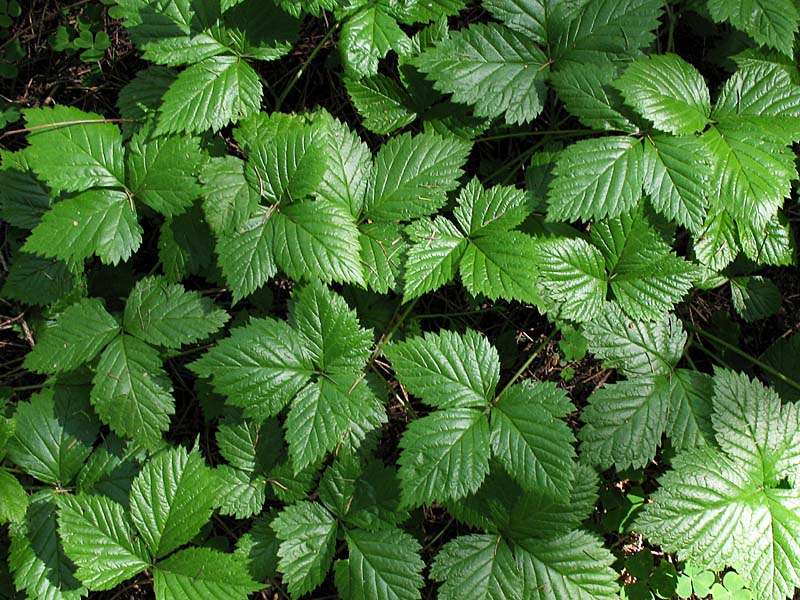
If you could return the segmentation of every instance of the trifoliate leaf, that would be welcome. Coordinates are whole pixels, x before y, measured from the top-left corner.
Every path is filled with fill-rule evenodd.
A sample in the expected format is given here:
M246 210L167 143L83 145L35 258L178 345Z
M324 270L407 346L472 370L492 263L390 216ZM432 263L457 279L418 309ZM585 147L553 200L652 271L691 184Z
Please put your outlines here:
M38 493L31 497L25 519L22 523L13 524L10 528L11 542L8 557L8 565L13 574L15 587L21 591L26 591L29 597L56 600L78 600L86 595L87 590L75 576L76 565L66 556L57 532L56 511L56 493L48 490Z
M42 220L32 231L22 250L43 256L63 259L69 263L76 263L93 255L98 256L104 264L117 264L128 259L140 246L143 232L129 197L123 191L99 189L87 191L57 203L43 216Z
M417 118L412 99L402 87L392 79L382 74L378 74L358 80L349 78L345 79L346 88L356 108L363 119L363 125L370 131L380 134L388 134L411 123Z
M285 507L272 522L271 526L281 542L278 552L280 559L278 567L292 597L298 597L315 589L324 579L330 567L336 547L336 533L338 529L336 519L320 504L305 501Z
M760 276L738 277L730 279L732 301L735 311L745 320L750 322L765 318L774 314L780 309L782 298L780 291L770 280Z
M269 319L252 320L248 326L232 329L230 335L192 364L191 369L198 375L211 378L215 390L227 397L231 405L245 407L245 414L260 419L278 414L287 403L306 385L313 373L313 366L307 352L300 343L296 335L286 323Z
M608 285L603 257L599 250L581 238L570 239L561 238L542 242L537 245L537 252L540 258L538 265L540 276L539 282L550 298L555 301L558 313L561 318L582 322L591 320L602 310L606 297Z
M68 266L62 261L37 256L18 251L12 255L11 262L5 281L0 292L0 296L20 301L35 306L45 306L56 302L74 290L80 289L83 279L69 270Z
M666 431L671 440L673 446L678 449L687 449L714 444L714 432L711 422L713 387L711 376L697 371L685 369L676 369L670 380L670 404Z
M9 522L16 523L22 522L25 518L28 505L28 495L17 478L13 475L4 469L0 469L0 496L4 499L0 507L0 524L4 525Z
M397 290L401 268L405 262L407 247L406 239L398 224L386 222L363 223L359 228L361 249L361 260L364 267L365 280L369 289L381 294L387 293L389 289ZM456 274L454 270L450 278Z
M226 281L233 292L233 301L237 302L260 288L268 279L276 274L277 270L272 245L274 237L273 223L269 212L263 212L244 222L241 227L219 236L216 248L220 266Z
M214 308L213 302L196 292L188 292L179 284L172 284L160 277L146 277L139 280L130 294L126 303L123 322L125 331L151 344L174 348L203 339L223 326L229 318L225 311Z
M443 137L437 134L420 134L416 136L407 133L389 140L377 153L372 177L368 187L364 204L364 211L367 218L379 220L406 220L432 214L446 203L446 194L456 188L470 149L470 143L453 136Z
M481 534L472 534L458 537L444 545L437 554L431 569L431 577L435 580L443 582L439 590L439 597L443 600L460 600L467 597L479 600L523 600L523 591L522 562L519 556L515 556L508 544L503 538L496 535Z
M616 136L581 140L563 151L554 169L548 193L548 221L588 220L594 218L612 217L630 211L638 205L641 197L644 177L642 144L634 138Z
M708 203L707 193L708 179L707 174L711 163L708 150L705 145L695 138L686 136L679 138L662 135L654 135L645 139L643 161L644 176L643 184L654 208L664 216L686 227L695 234L700 233L707 215Z
M391 362L398 379L410 393L420 398L429 405L439 408L485 408L492 399L500 375L500 363L497 351L484 336L472 330L467 330L464 335L444 330L438 334L430 333L383 347L383 352Z
M413 243L407 252L405 269L403 273L404 281L403 291L405 299L411 299L438 288L452 281L457 271L458 265L467 247L467 240L454 224L446 218L439 216L433 220L421 219L408 227L407 231Z
M206 600L245 600L251 594L264 587L250 576L244 563L235 555L204 547L191 547L180 551L158 563L153 571L153 587L157 600L193 600L200 597Z
M568 425L560 420L572 406L563 392L550 383L534 382L529 384L512 386L500 398L493 408L491 414L491 442L493 454L511 476L526 490L533 492L551 494L557 497L567 496L571 490L574 437Z
M255 213L260 200L258 190L251 186L244 174L244 169L249 167L239 158L232 156L211 158L204 166L200 174L200 180L202 184L203 212L209 225L217 235L230 234L242 227L250 216Z
M343 596L355 600L415 600L421 597L419 589L423 587L424 581L421 574L424 564L419 555L421 545L410 535L400 530L388 529L372 532L355 529L345 533L349 554L348 559L337 561L335 568L335 579L337 588Z
M747 33L757 42L778 50L784 54L791 57L793 53L794 37L800 23L800 11L795 3L790 0L758 0L742 1L708 0L708 9L713 19L718 22L727 21L738 29Z
M346 124L331 118L327 124L330 130L327 136L327 147L325 152L327 156L327 166L322 181L317 189L317 197L348 208L352 216L357 217L361 212L368 183L372 170L372 155L366 144Z
M100 115L65 106L24 110L27 127L31 130L27 137L30 146L26 151L26 157L32 169L54 190L72 192L85 190L94 187L124 187L124 158L121 135L116 125L109 123Z
M391 14L390 3L383 0L377 2L366 4L346 20L341 33L339 46L346 72L359 76L369 76L377 73L378 61L391 50L401 55L410 51L411 43L407 35L400 27Z
M621 92L626 102L646 118L653 122L656 128L677 135L686 135L702 131L708 122L711 109L709 91L701 74L690 64L675 54L652 56L632 63L615 85Z
M545 91L544 82L548 63L546 55L524 35L493 23L474 25L452 34L433 48L423 51L413 63L434 81L434 87L441 92L453 94L452 99L457 102L473 105L476 116L495 117L505 114L506 123L514 124L532 121L542 111Z
M106 311L101 300L97 298L86 298L68 307L52 325L43 329L34 347L25 357L25 368L41 373L58 373L72 370L91 360L112 340L119 334L120 327L116 320Z
M634 379L620 381L597 390L589 398L589 404L584 410L581 417L585 424L580 433L582 456L605 470L613 465L619 469L644 467L653 459L665 428L670 406L670 386L665 377L638 377Z
M116 433L133 439L150 448L155 447L161 440L161 434L169 428L170 417L175 411L171 382L163 368L158 351L133 336L123 335L113 340L101 355L93 381L91 401L102 421L109 424Z
M200 196L201 189L196 177L204 159L198 138L178 136L168 137L152 137L146 129L133 137L128 148L127 166L129 189L140 201L162 214L169 217L182 213Z
M619 369L628 376L669 375L680 359L687 340L687 336L679 319L672 314L666 315L655 321L642 322L629 320L614 303L607 303L604 309L597 318L585 325L583 333L587 340L590 351L602 360L605 367Z
M411 422L401 438L400 445L402 451L398 460L402 491L402 501L404 505L411 506L460 498L474 492L479 488L489 471L490 435L488 422L480 411L466 408L448 408Z
M164 94L156 133L159 135L180 132L199 133L209 129L216 131L231 122L235 122L259 110L263 93L257 73L245 61L233 56L216 56L201 61L180 73L175 81Z

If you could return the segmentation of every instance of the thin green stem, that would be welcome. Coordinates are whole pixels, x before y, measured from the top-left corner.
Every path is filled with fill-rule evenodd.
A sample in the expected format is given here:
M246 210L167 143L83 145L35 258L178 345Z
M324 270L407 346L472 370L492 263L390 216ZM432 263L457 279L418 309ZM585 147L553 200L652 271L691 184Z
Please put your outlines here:
M334 26L330 28L317 46L312 51L304 62L278 97L275 106L275 112L279 111L281 106L290 92L303 75L306 69L339 28L340 24L338 21Z
M422 550L423 553L431 548L443 535L454 522L454 519L451 517L446 525L426 544Z
M378 355L383 345L391 341L393 336L403 323L416 305L419 299L419 297L412 300L407 304L405 305L405 309L395 318L393 323L387 332L385 332L378 342L369 360L372 362ZM397 311L394 315L398 315ZM398 306L398 311L401 309Z
M494 403L496 404L507 390L516 382L516 380L524 374L533 362L539 355L555 337L560 332L560 328L556 327L545 339L528 357L521 367L518 369L496 397Z
M705 347L702 343L697 343L699 344L694 344L694 347L698 348L701 352L705 354L710 358L716 363L726 368L727 369L734 370L729 364L716 354L710 350Z

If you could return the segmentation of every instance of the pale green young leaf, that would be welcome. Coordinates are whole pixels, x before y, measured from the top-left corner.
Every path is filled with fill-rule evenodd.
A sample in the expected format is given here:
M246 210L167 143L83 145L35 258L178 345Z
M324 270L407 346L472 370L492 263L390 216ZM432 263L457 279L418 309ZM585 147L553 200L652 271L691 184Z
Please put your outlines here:
M652 135L644 140L643 168L644 172L643 185L655 210L669 219L687 227L694 234L700 234L708 211L707 189L709 184L708 174L711 164L708 148L695 138L687 136L678 138L662 135Z
M197 292L188 292L179 284L172 284L162 277L149 276L138 280L126 301L123 323L126 332L148 343L169 348L177 348L203 339L223 326L230 316L223 310L215 308L211 300L203 297Z
M399 84L392 79L382 74L377 74L360 79L345 78L345 86L356 108L363 119L363 125L372 132L380 134L388 134L413 122L417 117L412 98Z
M280 559L278 565L283 580L292 596L299 597L313 590L323 581L329 570L336 548L336 535L338 527L336 520L324 507L317 503L303 501L284 508L272 522L271 526L281 542L278 552Z
M411 224L406 230L412 243L407 252L405 268L403 272L403 288L404 298L411 299L438 288L452 281L457 273L457 269L467 247L467 240L454 224L444 217L438 216L433 220L421 219Z
M422 337L415 337L386 346L383 350L384 354L391 362L398 379L410 393L420 398L429 405L446 409L485 408L493 398L495 388L499 380L500 363L497 351L484 336L469 328L464 334L444 330L437 334L429 332Z
M512 186L495 186L488 189L483 188L477 178L473 178L460 192L458 198L458 205L453 213L462 230L469 236L484 235L491 235L515 228L523 222L530 212L525 192Z
M248 572L246 565L235 555L204 547L190 547L176 553L157 564L153 571L153 588L157 600L194 600L200 598L204 600L246 600L250 594L261 589L265 586L255 581Z
M713 389L712 379L710 375L693 370L683 369L676 369L670 380L670 401L666 432L670 439L673 446L680 450L715 444L714 433L711 420Z
M78 473L91 453L99 431L99 424L89 405L85 388L78 386L56 386L34 394L28 402L20 402L16 408L14 434L8 441L7 448L9 458L26 473L45 483L57 486L67 486Z
M27 128L34 128L28 135L29 147L26 151L26 157L33 171L54 190L70 192L80 191L95 187L119 187L124 185L124 155L122 147L122 137L116 125L106 122L102 116L95 113L88 113L72 107L57 106L52 108L29 109L24 112Z
M599 389L591 395L581 417L585 424L580 431L581 453L586 459L604 469L614 466L618 469L643 468L653 459L664 432L670 406L670 383L665 377L636 377L635 379L619 381Z
M326 137L327 145L325 152L327 156L327 166L323 178L316 191L317 197L348 208L352 216L357 217L362 210L367 187L372 171L372 155L368 147L355 132L351 131L346 123L330 118L327 122L329 131Z
M361 328L356 312L348 306L344 299L319 282L313 282L295 290L292 297L290 323L302 340L303 345L308 351L315 366L327 373L338 372L359 372L365 364L371 352L372 342L372 331Z
M13 299L35 306L45 306L55 303L71 293L83 288L85 280L81 275L73 273L63 261L40 257L17 250L11 257L11 263L0 293L1 297Z
M365 280L368 288L380 294L386 294L390 289L397 290L402 266L406 261L407 243L400 226L396 223L386 222L375 222L359 225L361 250L361 260L364 267ZM450 279L455 275L454 269ZM410 264L406 268L407 275Z
M615 86L620 90L626 102L654 124L657 129L679 135L686 135L702 131L706 126L711 110L709 92L704 79L696 68L677 55L672 54L653 56L636 61L628 67L622 77L615 82Z
M507 542L501 536L486 534L472 534L458 537L445 544L438 552L431 568L431 578L442 583L438 593L441 600L461 600L468 598L479 600L524 600L522 562L519 555L515 556Z
M24 364L26 368L40 373L58 373L72 370L91 360L112 340L120 333L120 327L116 320L107 312L99 298L85 298L65 309L52 325L45 326L37 338L37 342L31 351L26 354Z
M541 242L537 245L538 265L540 276L539 283L556 305L559 317L581 322L592 320L602 310L606 297L608 285L603 257L599 250L581 238L560 238Z
M278 273L272 246L275 233L270 213L262 211L251 218L243 222L241 226L218 236L216 248L219 264L226 281L233 293L233 299L235 303L249 295L264 285L268 279Z
M751 36L756 42L776 49L789 57L793 55L794 37L800 23L800 10L795 3L789 0L708 0L708 9L713 19L718 22L728 21L735 27Z
M492 23L473 25L460 31L454 32L433 48L425 50L414 60L414 64L434 81L434 88L445 93L451 93L453 101L471 105L476 115L486 117L497 117L504 114L506 122L513 124L529 122L539 115L543 107L548 60L544 53L524 35L500 25Z
M296 280L317 278L325 282L334 281L364 285L363 269L360 260L360 247L359 233L355 220L346 208L322 199L311 201L295 202L282 208L270 217L273 234L273 251L278 264L288 276Z
M638 205L641 197L644 177L642 144L638 139L618 136L582 140L569 146L560 156L554 170L548 193L548 221L568 220L588 220L594 218L612 217L630 211Z
M354 600L416 600L421 597L419 589L423 587L424 583L421 573L425 566L419 555L421 548L418 542L409 534L399 529L386 529L374 532L353 529L344 533L349 555L347 559L338 561L335 565L335 579L337 588L344 597Z
M549 494L559 497L566 497L571 490L573 477L572 465L575 454L573 449L574 437L568 425L561 419L572 406L563 391L548 382L534 382L529 384L512 386L500 398L491 411L491 442L493 455L513 478L527 491Z
M137 199L161 214L170 217L184 212L200 196L201 188L196 177L205 159L198 138L181 136L159 137L152 137L148 128L133 137L129 144L126 163L128 188Z
M552 598L561 598L573 600L615 600L618 596L618 573L610 567L614 561L614 555L602 545L601 541L585 531L573 530L567 533L548 539L532 539L522 540L513 547L523 566L524 580L524 589L530 591L529 600L548 600Z
M76 565L66 556L61 540L59 539L56 515L56 493L47 489L31 496L24 521L10 525L10 545L8 555L8 565L13 575L14 583L17 590L27 592L27 597L51 600L79 600L87 594L87 589L75 576Z
M235 122L259 110L263 92L257 73L245 62L234 56L214 56L189 67L181 73L163 96L156 133L160 135L180 132L199 133L209 129L216 131L231 122Z
M739 245L746 256L758 264L766 264L780 266L791 266L797 263L796 255L797 251L794 233L787 219L779 212L770 219L765 225L760 227L748 222L737 222L737 228Z
M400 441L402 451L398 460L402 491L402 503L407 506L414 506L461 498L475 492L479 488L489 471L490 445L490 435L488 421L480 411L467 408L448 408L410 422Z
M424 133L414 136L407 133L390 140L380 148L375 158L375 164L364 202L364 213L367 218L379 220L406 220L432 214L446 203L446 194L456 188L471 147L471 143L453 136L444 137L437 134Z
M148 568L150 557L142 541L134 536L130 522L122 506L104 496L79 495L64 495L59 502L59 535L63 543L66 554L78 567L76 577L89 588L95 590L110 589Z
M470 240L459 265L459 270L462 282L469 292L475 296L482 294L493 300L500 298L540 305L541 299L536 284L538 272L536 243L533 238L519 231L509 231L501 233L494 232L486 236L477 236Z
M190 365L191 370L203 377L210 377L214 390L226 396L230 404L244 408L245 415L260 419L278 414L289 401L307 384L313 373L313 366L307 351L301 344L295 332L284 322L266 318L253 320L246 326L232 329L229 336L221 340L216 346Z
M43 256L62 259L69 263L77 263L93 255L98 256L104 264L117 264L128 259L140 246L143 232L130 199L124 192L118 190L98 189L87 191L57 203L47 212L26 241L23 250Z
M779 288L771 281L761 276L754 276L750 277L735 277L730 280L732 302L735 310L744 320L751 322L766 318L776 313L781 308L782 298Z
M342 29L339 46L346 73L359 77L377 74L379 60L392 50L401 55L410 51L411 43L409 37L400 27L390 13L389 3L382 1L366 4L346 20Z
M258 190L251 186L243 173L247 166L240 158L229 156L211 158L203 167L199 177L202 184L203 211L206 221L214 232L224 240L224 234L232 234L245 224L248 218L255 213L260 201Z
M219 484L214 473L207 466L198 451L187 452L183 447L178 447L158 454L147 463L133 482L130 498L131 516L150 552L156 558L161 558L191 540L209 520L215 503Z
M4 469L0 469L0 497L4 498L0 507L0 524L4 525L9 522L14 523L20 523L25 519L28 503L28 494L19 481L15 476Z
M604 367L618 369L628 376L669 375L682 356L687 336L679 319L671 314L666 314L654 321L633 321L628 319L615 303L607 303L604 309L595 319L584 326L583 333L588 342L589 350L602 360Z
M161 358L158 351L133 336L123 335L114 339L102 353L96 369L91 396L91 402L103 422L108 424L119 435L131 438L150 449L160 444L162 433L169 428L170 416L176 412L172 395L172 385L167 374L163 369Z

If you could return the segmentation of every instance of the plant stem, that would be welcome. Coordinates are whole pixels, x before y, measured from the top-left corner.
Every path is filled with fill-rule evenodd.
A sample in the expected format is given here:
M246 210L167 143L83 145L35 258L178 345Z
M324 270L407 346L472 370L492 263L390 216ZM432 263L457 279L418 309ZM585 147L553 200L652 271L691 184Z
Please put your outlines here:
M473 143L487 142L492 141L525 137L534 137L552 135L558 137L565 137L596 134L600 132L590 129L573 129L569 130L546 130L518 132L512 132L476 138Z
M560 332L560 328L556 327L545 339L528 357L522 366L518 369L496 397L494 404L498 402L502 396L515 382L518 378L522 376L532 363L538 356L555 337Z
M281 106L290 92L302 76L306 69L320 51L331 38L340 26L339 21L330 28L317 46L312 51L303 63L290 81L278 97L275 106L275 112L279 111Z

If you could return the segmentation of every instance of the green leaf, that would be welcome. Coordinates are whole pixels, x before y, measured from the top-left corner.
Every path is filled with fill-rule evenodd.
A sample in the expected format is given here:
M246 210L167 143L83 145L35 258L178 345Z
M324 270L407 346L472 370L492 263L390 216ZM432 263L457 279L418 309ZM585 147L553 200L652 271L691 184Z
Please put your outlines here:
M275 509L263 513L255 519L249 531L240 537L237 541L235 554L240 562L245 561L252 578L258 581L276 578L277 570L279 541L271 527L271 523L276 513Z
M271 277L278 273L272 247L274 231L270 213L263 212L246 221L238 228L220 236L217 242L216 251L224 277L233 292L233 301L237 302L260 288Z
M149 567L149 556L143 543L133 535L131 526L123 507L104 496L81 495L65 496L60 500L59 521L59 532L66 554L78 565L77 576L89 589L100 590L111 589L123 581L136 575Z
M603 308L606 297L608 285L603 257L599 250L581 238L561 238L543 241L537 245L537 252L540 258L538 265L540 276L539 284L545 289L548 296L556 302L558 314L562 318L582 322L594 319Z
M439 288L454 279L460 262L467 247L467 240L454 224L446 218L439 216L433 220L421 219L408 226L407 231L413 243L407 251L405 269L403 273L404 282L403 291L405 299L412 299Z
M670 381L671 390L669 412L666 431L674 447L680 450L709 445L714 445L714 432L711 422L713 387L711 376L697 371L684 369L676 369Z
M445 544L438 552L431 568L431 578L437 581L443 582L439 590L440 600L461 600L465 598L473 598L477 600L523 600L522 562L519 556L515 556L508 544L503 538L496 535L471 534L458 537Z
M51 199L47 188L26 167L23 171L21 164L19 169L10 167L5 170L0 170L0 217L13 226L25 229L32 229L39 223L43 215L51 207Z
M454 211L454 216L464 232L470 236L485 236L497 234L516 227L522 223L530 212L525 192L512 186L497 186L487 189L483 188L477 178L472 178L460 192L458 198L458 206Z
M421 597L419 589L423 587L424 581L421 574L424 564L419 555L421 548L418 542L409 534L400 530L392 529L370 532L355 529L345 533L349 554L348 559L337 561L335 568L335 578L337 588L343 596L355 600L415 600Z
M227 465L220 465L215 472L220 485L219 497L216 502L220 508L220 514L233 516L238 519L244 519L252 517L262 512L266 498L266 480L262 477L256 477L246 472L235 469Z
M627 104L633 107L643 116L653 122L656 128L677 135L686 135L702 131L706 126L711 111L709 91L701 74L690 64L675 54L653 56L633 62L626 70L622 77L615 82L615 86L620 90Z
M348 208L352 216L357 217L362 211L367 186L372 174L372 155L368 147L357 134L350 130L347 124L331 118L328 122L329 134L325 137L328 143L325 152L327 156L327 168L317 189L317 197Z
M313 366L307 353L296 335L286 323L269 319L251 320L249 325L231 330L230 336L222 340L198 360L189 366L198 375L211 378L215 391L226 396L231 405L245 407L245 415L260 418L277 415L282 409L309 381L313 372Z
M770 346L761 357L764 362L775 369L779 373L787 375L800 372L798 365L798 359L800 359L800 336L796 333L788 337L781 337ZM772 386L781 396L784 400L793 401L800 399L800 390L788 384L781 378L767 372L767 378Z
M382 74L378 74L358 80L345 77L345 86L356 108L363 119L363 125L372 132L380 134L388 134L413 122L417 118L412 99L402 87L392 79Z
M610 136L582 140L571 145L562 152L553 171L554 176L550 183L548 195L548 221L561 221L588 220L594 218L612 217L629 211L639 205L644 177L642 145L638 139L619 136Z
M383 145L376 155L373 177L370 181L365 198L364 211L367 218L377 220L408 220L434 213L445 204L447 193L455 189L470 150L470 143L453 136L443 137L437 134L424 133L412 137L410 132L393 138Z
M208 468L199 452L195 450L190 453L180 446L166 452L160 453L148 462L133 482L130 498L132 518L151 553L156 558L161 558L192 539L210 519L219 485L214 473Z
M488 0L485 4L485 8L490 11L492 15L508 27L527 36L535 43L542 46L546 45L549 35L550 25L549 18L553 16L547 13L555 8L557 4L544 0Z
M104 264L117 264L128 259L140 246L143 232L129 198L123 191L98 189L87 191L57 203L43 216L42 220L33 230L23 247L23 251L76 263L93 255L98 256Z
M8 557L8 565L14 575L14 584L18 590L27 592L28 597L55 600L78 600L87 594L87 590L75 576L76 566L66 555L58 534L56 518L56 494L48 490L31 496L24 522L15 524L10 527L11 541Z
M292 596L298 597L315 589L324 579L332 562L336 546L337 521L321 504L305 501L285 507L272 522L271 526L281 542L278 552L280 558L278 567L283 576L283 580Z
M380 1L365 5L346 20L341 33L339 46L346 72L359 76L369 76L377 73L379 60L392 50L401 55L411 50L411 41L391 15L389 2Z
M737 229L739 236L739 244L746 256L760 264L765 264L781 266L796 265L796 244L794 234L786 218L780 212L775 215L763 226L759 227L751 223L737 222Z
M0 495L3 499L3 503L0 506L0 524L13 523L18 523L23 521L26 515L28 504L28 497L27 493L17 478L13 475L4 469L0 469Z
M793 53L794 37L800 23L800 11L795 3L790 0L737 0L733 1L719 0L708 0L708 9L713 19L718 22L728 21L735 27L751 36L756 42L776 49L790 57Z
M157 564L153 571L153 587L157 600L193 600L200 597L206 600L245 600L252 593L262 589L263 585L253 580L243 563L238 556L203 547L190 547L174 554Z
M709 184L708 174L711 164L708 151L705 145L695 138L687 136L679 138L662 135L652 135L645 139L643 161L644 177L643 181L644 189L656 211L668 218L688 228L692 233L700 234L708 211L707 189Z
M5 281L0 292L0 296L20 301L35 306L44 306L55 303L71 292L81 288L83 280L80 276L71 272L66 264L62 261L40 257L23 252L18 251L12 255L11 262Z
M27 138L30 146L26 151L26 157L32 169L54 190L70 192L82 191L92 187L120 187L124 185L124 158L121 135L117 126L106 122L102 116L94 113L87 113L71 107L59 106L51 108L28 109L24 111L27 127L31 129Z
M216 131L229 124L259 111L263 92L257 74L245 61L233 56L216 56L201 61L180 73L163 97L156 134L160 135L180 132L199 133L209 129Z
M129 188L136 198L156 211L168 217L183 213L200 195L201 189L196 176L205 158L200 146L200 139L191 137L152 137L147 128L133 137L128 148L127 167Z
M162 433L169 428L170 417L175 411L171 382L163 369L161 358L156 350L133 336L123 335L112 341L101 355L93 381L91 401L102 421L109 424L117 434L131 438L152 449L160 443Z
M739 245L736 227L732 217L726 209L718 209L710 214L704 223L699 236L695 241L694 250L698 261L710 269L720 271L732 262L736 257L739 251Z
M551 598L569 598L573 600L616 600L619 586L617 582L618 573L611 568L615 558L595 537L581 530L574 530L565 534L545 540L531 538L520 542L515 548L523 566L524 578L524 589L532 592L528 597L534 600L545 600Z
M505 114L506 123L515 124L532 121L542 111L545 91L544 83L548 63L546 55L524 35L497 24L478 24L450 34L448 38L436 44L434 48L423 51L414 61L415 66L428 75L437 90L452 94L453 101L473 105L476 116L495 117Z
M196 342L203 339L223 326L229 318L224 310L214 308L213 302L196 292L188 292L179 284L170 284L163 278L150 276L140 279L131 292L126 303L123 323L126 332L148 343L171 348L178 348L182 345Z
M176 73L171 69L159 66L151 66L144 69L138 70L134 76L119 92L116 104L122 118L132 121L122 123L123 134L126 138L141 128L148 119L156 115L164 94L177 77Z
M771 316L780 309L782 301L780 290L770 280L760 276L739 277L730 279L732 301L735 310L744 320L751 322Z
M244 173L246 165L240 158L229 156L212 158L204 165L200 175L202 186L203 210L206 220L211 228L221 239L225 239L224 233L230 234L244 226L248 218L255 213L260 201L258 190L250 185Z
M589 404L584 410L581 417L585 424L580 433L582 455L602 469L608 469L613 465L618 469L645 467L654 457L666 425L670 403L670 384L664 377L638 377L631 380L623 380L597 390L589 398Z
M409 392L434 407L447 409L486 408L492 399L500 374L500 361L497 351L483 335L469 329L463 334L443 330L438 334L426 333L424 337L417 337L383 347L383 353L391 362L398 379Z
M399 285L398 281L403 263L405 263L407 246L406 239L398 224L383 222L363 223L359 228L361 249L361 260L364 266L364 272L367 285L370 289L378 293L385 294L391 289L396 290Z
M642 322L629 320L614 303L607 303L604 309L596 319L586 324L583 332L588 342L589 349L602 360L604 367L618 369L628 376L669 375L682 356L687 336L679 319L672 314L664 315L656 321Z
M91 360L112 340L120 333L120 327L116 320L107 312L99 298L85 298L65 309L52 325L43 329L34 347L25 357L25 368L41 373L58 373L72 370Z
M275 440L280 440L281 434L280 428L276 420L270 419L259 425L250 420L235 420L229 423L227 419L219 424L216 439L220 453L234 468L250 473L263 473L277 462L280 446Z
M354 283L363 286L364 277L360 259L360 247L359 232L354 219L345 208L322 199L312 201L295 202L282 208L270 217L273 230L273 249L277 263L292 279L299 280L315 277L327 282L333 281Z
M402 501L405 506L412 506L460 498L474 492L479 488L489 471L490 435L488 422L480 411L466 408L450 408L438 411L410 423L399 442L402 451L398 460L402 491Z
M560 419L573 408L565 394L551 383L533 382L529 384L511 386L500 398L491 411L491 442L493 454L506 470L525 490L563 497L568 495L572 486L572 464L575 454L573 449L574 437L568 425Z
M84 388L77 386L61 386L57 385L32 396L29 402L20 402L16 408L14 436L9 439L7 447L9 458L26 473L45 483L57 486L67 486L81 469L91 452L99 431L99 424L91 411Z

